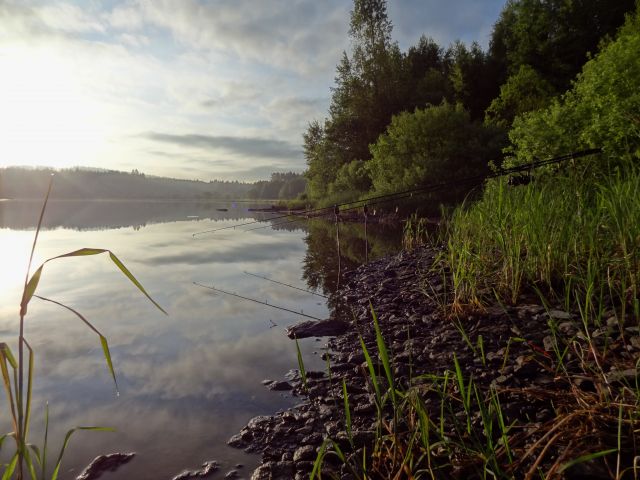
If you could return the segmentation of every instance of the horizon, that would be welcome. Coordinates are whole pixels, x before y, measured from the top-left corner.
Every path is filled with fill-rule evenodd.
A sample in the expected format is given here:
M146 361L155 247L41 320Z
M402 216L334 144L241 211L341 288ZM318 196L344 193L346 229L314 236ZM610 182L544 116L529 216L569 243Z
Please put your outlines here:
M310 121L326 118L335 73L342 51L349 51L348 24L352 1L335 0L319 3L303 0L294 5L277 1L263 3L215 1L149 2L145 0L99 1L87 4L68 1L10 0L0 5L3 31L0 35L0 103L4 106L0 114L0 165L104 168L127 172L136 169L148 175L179 179L213 179L252 182L267 178L274 172L303 171L306 167L302 152L302 133ZM468 44L475 40L486 50L490 33L505 0L478 3L471 0L459 0L445 4L437 1L399 0L388 3L388 14L394 26L393 37L404 51L423 35L430 36L444 48L458 39Z
M213 178L208 179L198 178L181 178L177 177L151 174L137 169L127 171L104 167L90 166L74 165L66 167L56 167L45 165L4 165L0 164L0 170L9 169L19 169L35 171L44 171L51 170L55 172L78 171L116 173L135 175L141 175L150 178L156 178L183 181L201 182L205 183L216 182L236 182L249 184L253 184L271 180L268 178L260 178L256 180L243 180L231 178L227 179ZM268 175L270 176L274 173L281 174L286 174L290 173L298 175L303 175L305 171L281 171L272 173Z

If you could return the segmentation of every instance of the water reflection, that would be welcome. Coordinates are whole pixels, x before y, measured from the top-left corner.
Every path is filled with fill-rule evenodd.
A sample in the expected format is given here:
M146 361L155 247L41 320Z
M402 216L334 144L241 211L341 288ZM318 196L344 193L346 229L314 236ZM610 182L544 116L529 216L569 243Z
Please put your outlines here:
M243 202L152 201L83 200L51 200L47 207L47 214L44 220L44 228L66 228L78 230L107 229L129 227L140 228L150 224L189 220L193 221L212 220L216 222L230 220L237 221L248 218L259 219L269 219L270 213L250 212L248 208L257 207L255 203ZM37 221L37 213L41 208L41 201L18 200L0 201L0 227L14 229L28 229L35 228Z
M307 249L303 265L303 278L312 289L316 289L328 295L335 292L339 283L341 274L367 262L398 250L401 240L401 231L396 226L383 224L368 224L365 230L365 225L361 223L338 223L338 233L334 222L322 220L310 220L307 225L308 233L305 238ZM337 240L339 235L339 247Z
M122 396L116 397L96 336L71 315L52 304L33 301L27 318L26 335L36 353L36 375L31 440L41 439L45 401L50 403L54 449L71 426L92 424L113 426L117 433L82 432L74 438L63 465L64 478L71 478L96 455L117 451L135 451L139 455L121 471L104 478L122 479L169 478L183 469L197 467L205 460L216 459L230 468L238 462L246 465L247 475L258 459L226 446L226 440L254 415L267 414L294 404L292 399L265 389L260 382L265 378L279 379L297 365L295 347L282 331L283 327L301 320L292 314L269 309L193 286L194 280L323 318L329 314L325 299L243 274L247 271L287 283L328 293L335 287L337 256L334 226L317 220L246 232L230 230L193 238L192 233L257 218L241 211L220 212L205 204L148 204L53 202L46 218L47 229L41 233L35 264L55 255L84 247L112 248L169 314L165 316L137 292L105 256L56 260L46 265L38 292L79 310L108 337ZM8 341L15 350L20 290L39 206L36 202L2 202L0 210L0 341ZM342 268L351 268L365 259L364 233L361 225L341 224ZM386 229L368 228L369 256L380 255L400 244ZM300 342L308 369L324 369L324 365L317 354L321 344L312 339ZM6 398L0 397L0 428L9 431Z

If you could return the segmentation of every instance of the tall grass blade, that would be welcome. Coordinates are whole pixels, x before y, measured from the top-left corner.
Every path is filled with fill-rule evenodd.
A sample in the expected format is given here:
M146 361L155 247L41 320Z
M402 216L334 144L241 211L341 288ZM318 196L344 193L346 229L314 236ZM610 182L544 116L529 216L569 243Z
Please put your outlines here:
M28 364L27 381L27 393L25 413L24 421L24 425L22 431L24 432L23 437L26 440L28 436L31 414L32 394L33 387L34 369L35 362L34 361L34 354L33 350L27 341L23 339L23 341L29 352Z
M166 315L168 315L166 311L149 295L142 285L125 266L116 256L116 255L109 251L110 258L113 262L122 272L156 307Z
M326 438L323 442L318 453L311 472L309 479L313 480L317 477L319 479L321 478L320 473L326 450L327 446L330 442L330 439Z
M39 466L42 467L42 460L41 453L37 445L31 444L27 444L28 447L34 454Z
M9 464L8 464L2 477L2 480L10 480L15 470L18 460L19 455L17 451L13 456Z
M116 377L114 367L112 361L107 339L104 336L100 335L100 340L103 351L104 356L109 370L113 379L117 395L119 395L119 391Z
M362 337L363 336L359 336L360 343L363 351L374 389L376 397L378 409L382 407L382 398L380 388L377 379L377 377L373 363L367 348Z
M29 451L29 448L25 448L23 453L25 461L26 461L27 467L31 476L32 480L37 480L37 475L36 473L34 464ZM28 444L27 447L29 446Z
M347 389L345 377L342 380L342 385L344 405L345 412L346 428L349 441L353 447L352 427L350 407Z
M45 264L51 261L62 258L90 256L105 253L109 253L110 259L131 282L163 313L168 314L148 293L141 284L119 259L111 251L106 249L87 248L84 248L50 258L44 261L31 278L26 284L21 305L21 312L26 313L27 306L31 299L34 295L38 285Z
M307 379L306 372L302 355L297 338L296 336L295 341L296 348L297 354L297 358L300 374L303 382L303 386L306 391L307 389Z
M45 473L47 457L48 447L48 440L49 418L49 406L47 401L45 408L45 427L43 443L42 456L41 469L42 475L42 479L46 478L45 477Z
M4 343L0 345L0 370L2 374L3 382L11 412L14 429L14 434L17 435L18 431L19 420L17 415L15 401L11 386L11 381L8 367L8 363L12 367L15 373L17 366L8 346Z
M26 314L26 307L29 301L26 297L28 292L29 277L39 234L41 228L44 215L52 187L53 183L53 175L52 175L49 182L47 191L40 214L35 233L34 239L31 250L27 269L26 273L20 312L21 318ZM36 287L40 276L41 268L40 268L37 276L38 278L35 283ZM35 287L34 285L31 295L35 292ZM22 331L22 323L21 321L21 333ZM20 394L22 393L20 386ZM22 337L22 332L20 336Z
M396 398L395 385L390 363L388 352L381 331L375 311L370 301L370 309L372 314L376 336L376 340L380 357L382 362L389 385L393 405L396 406Z
M18 364L16 360L11 351L10 347L5 342L1 342L3 343L0 343L0 352L2 352L13 369L17 369L18 368Z
M74 309L64 304L51 299L35 295L35 297L41 300L56 304L70 311L83 321L87 326L99 336L105 359L110 373L114 382L116 393L119 394L115 371L113 365L107 340L102 333L81 314Z
M605 456L609 454L617 452L617 449L609 449L607 450L601 451L589 454L583 455L564 464L559 468L558 473L562 473L563 472L574 465L588 461Z
M113 429L108 427L88 426L82 426L71 429L66 433L65 438L58 457L55 468L52 474L51 480L57 480L60 468L64 454L69 442L71 437L75 432L79 430L102 431L116 431Z

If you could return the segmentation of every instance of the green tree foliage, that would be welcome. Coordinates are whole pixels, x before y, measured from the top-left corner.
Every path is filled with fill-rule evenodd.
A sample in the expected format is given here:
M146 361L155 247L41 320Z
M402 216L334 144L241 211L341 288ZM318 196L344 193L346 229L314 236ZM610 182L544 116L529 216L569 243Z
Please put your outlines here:
M131 173L118 171L83 167L63 169L17 167L0 168L0 198L39 198L41 192L46 190L52 174L56 176L55 186L51 195L52 199L180 199L206 198L244 198L253 185L245 182L213 180L209 182L150 176L136 170Z
M272 199L291 199L295 198L304 192L306 188L306 180L302 174L291 172L282 173L278 172L273 172L269 181L260 181L256 182L247 195L251 198Z
M443 103L462 105L470 124L484 120L493 136L490 151L500 139L506 140L506 133L516 117L537 109L546 108L557 94L565 91L591 52L623 22L624 13L633 8L634 0L508 0L494 28L489 51L484 52L476 42L468 46L458 41L444 50L431 38L424 36L404 54L392 39L392 26L387 16L386 0L354 0L350 24L351 51L344 53L338 65L328 116L323 122L311 122L304 136L304 150L307 163L308 193L310 201L327 203L361 198L370 184L377 190L405 185L416 172L400 172L402 167L395 168L394 178L387 178L379 168L385 139L378 140L392 121L392 116ZM554 150L553 142L570 142L578 125L568 112L556 107L557 122L550 131L548 122L537 127L547 129L538 137L541 143L551 140L549 150ZM374 152L370 148L374 143L378 153L376 164L369 165ZM454 162L465 156L456 154ZM480 157L478 150L469 155ZM530 126L543 117L535 117Z
M434 40L423 35L417 45L410 47L405 57L404 64L406 70L407 82L406 108L411 109L417 106L422 107L428 104L439 105L443 100L454 101L454 91L450 76L451 64L449 51L445 52Z
M370 189L372 184L369 175L366 162L359 160L355 160L342 166L337 172L335 181L332 182L329 188L329 193L332 200L346 200L364 196Z
M522 65L517 73L509 77L506 83L501 86L499 96L494 99L486 110L485 117L486 122L508 129L517 115L546 107L556 94L554 87L542 77L529 65Z
M371 146L373 157L368 164L375 192L383 194L451 180L461 177L483 173L487 168L487 160L498 155L500 151L500 136L496 129L472 120L469 114L462 106L444 103L438 106L430 106L424 109L417 109L412 113L405 112L395 116L385 134L381 135L375 145ZM437 196L443 200L453 200L465 192L448 189Z
M388 19L385 0L355 0L351 15L350 32L353 48L350 56L345 52L337 68L336 84L333 88L329 116L323 123L312 122L304 136L304 151L308 166L309 194L312 199L324 198L341 167L355 161L366 160L370 157L369 144L373 143L389 122L393 114L403 108L405 79L402 56L398 46L391 41L392 24Z
M364 164L371 159L370 145L376 142L396 114L431 105L438 105L444 100L452 102L458 101L467 106L473 118L482 118L485 109L497 92L497 85L491 79L488 57L476 43L469 49L460 42L445 51L433 39L424 36L404 55L391 37L392 25L388 18L385 0L354 0L349 32L353 44L350 55L345 52L338 66L328 117L321 123L317 121L311 122L304 136L304 150L307 163L308 193L311 200L345 200L358 197L370 183Z
M609 159L640 158L640 77L640 63L637 56L640 51L640 12L629 17L616 39L604 47L600 53L584 65L582 72L577 78L572 89L560 98L553 101L548 108L517 117L509 134L518 162L530 161L534 158L544 158L584 148L602 147Z
M454 92L454 100L464 105L473 119L481 119L484 115L484 111L498 92L498 85L494 65L486 54L475 41L469 49L461 42L456 42L448 49L447 57L451 59L450 78Z
M635 0L508 0L492 32L490 52L493 61L499 69L503 80L512 75L516 74L522 65L529 65L560 92L566 90L587 59L587 53L596 51L602 38L613 34L624 21L624 14L634 10Z

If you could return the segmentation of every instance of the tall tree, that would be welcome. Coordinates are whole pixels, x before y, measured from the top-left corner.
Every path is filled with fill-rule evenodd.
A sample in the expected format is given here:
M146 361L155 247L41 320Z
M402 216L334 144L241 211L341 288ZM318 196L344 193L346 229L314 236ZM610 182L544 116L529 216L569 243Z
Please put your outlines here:
M423 107L428 104L439 105L444 100L453 101L454 90L450 77L451 63L449 53L443 50L432 38L422 35L417 45L410 47L405 57L405 67L408 77L407 94L406 103L409 110L416 107Z
M625 14L634 10L636 0L508 0L494 28L490 44L490 54L493 61L499 66L502 84L509 76L516 74L522 65L529 65L558 91L564 91L569 87L571 81L588 58L588 53L596 53L599 43L603 37L612 36L623 23Z
M493 63L477 42L473 42L469 48L461 42L455 42L448 50L447 54L452 63L450 77L454 92L455 101L464 105L474 120L482 118L485 110L492 100L498 93L499 81Z
M397 44L391 41L392 25L387 15L386 0L354 0L349 32L352 42L351 56L345 52L337 68L336 83L332 93L329 115L322 126L317 123L311 124L305 135L305 155L309 169L307 173L311 198L318 198L326 193L329 184L335 180L336 174L341 167L354 161L361 161L370 159L369 147L385 129L394 114L403 108L406 82L403 72L403 57Z

